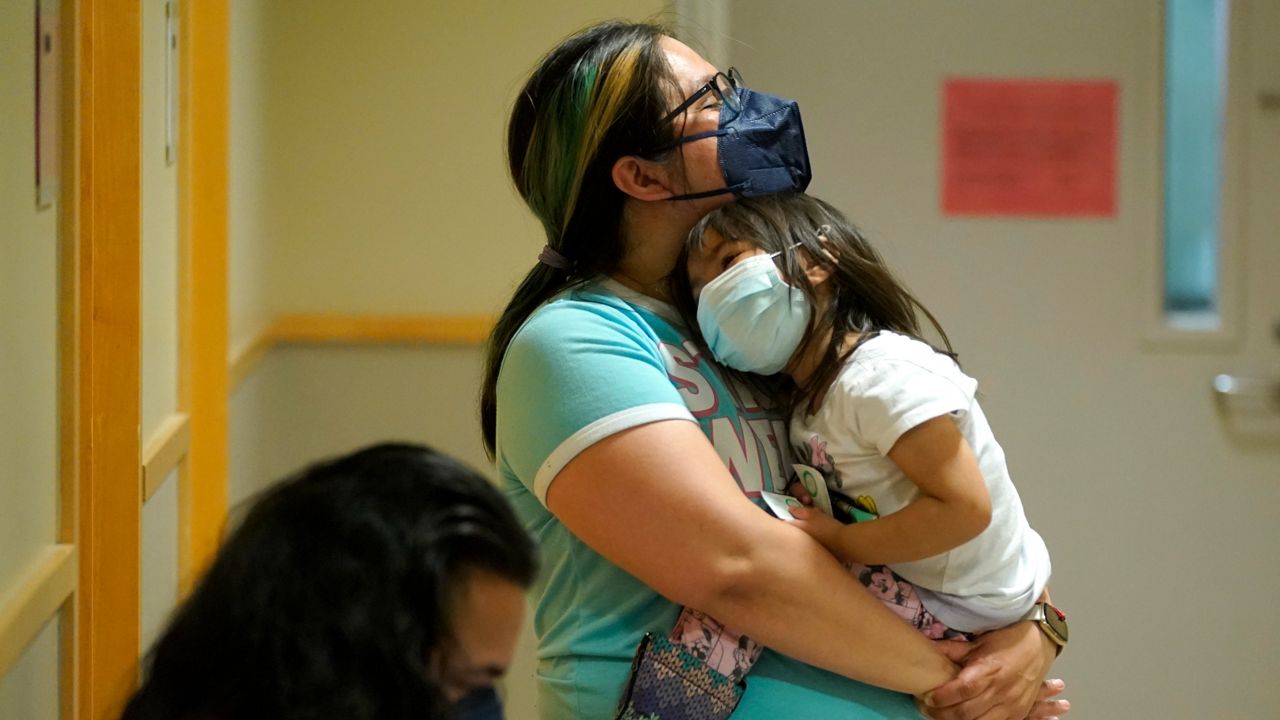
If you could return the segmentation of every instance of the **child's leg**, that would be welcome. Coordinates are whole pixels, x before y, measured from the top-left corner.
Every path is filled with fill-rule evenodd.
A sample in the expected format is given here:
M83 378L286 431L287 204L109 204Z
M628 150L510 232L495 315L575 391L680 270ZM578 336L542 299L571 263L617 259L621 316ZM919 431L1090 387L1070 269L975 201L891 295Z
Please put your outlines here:
M744 678L760 656L762 648L759 644L702 612L685 606L669 636L672 643L683 647L691 654L707 663L712 668L736 682Z
M977 634L950 628L935 618L924 606L913 584L892 572L887 566L879 565L866 566L855 563L847 563L847 567L872 594L883 602L890 610L931 639L947 639L971 641Z

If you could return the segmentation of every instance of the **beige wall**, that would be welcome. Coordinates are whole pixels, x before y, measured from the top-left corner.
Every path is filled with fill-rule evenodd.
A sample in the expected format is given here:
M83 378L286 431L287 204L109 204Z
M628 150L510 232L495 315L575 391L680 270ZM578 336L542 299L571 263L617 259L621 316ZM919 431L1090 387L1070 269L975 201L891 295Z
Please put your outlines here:
M144 449L166 420L179 410L179 298L178 165L166 160L165 125L166 82L165 63L166 29L165 0L144 0L141 5L141 184L141 437ZM181 471L170 472L157 493L145 502L141 515L140 602L139 634L143 653L163 626L178 597L180 528L179 493Z
M1172 342L1152 342L1147 323L1160 305L1161 161L1161 3L1101 0L940 2L736 0L731 19L732 59L752 86L797 98L803 110L815 177L810 191L845 210L945 325L967 371L980 381L981 401L1005 450L1030 520L1048 542L1054 563L1053 596L1071 614L1072 643L1056 666L1081 718L1273 717L1280 693L1272 679L1280 668L1280 620L1249 609L1280 589L1272 558L1280 549L1273 516L1280 502L1280 432L1243 437L1231 431L1232 414L1215 405L1209 382L1219 372L1263 373L1280 369L1274 339L1262 334L1224 343L1185 335ZM1114 218L954 218L940 212L940 103L943 80L953 76L1111 79L1119 84L1118 208ZM1252 16L1232 42L1273 52L1232 76L1245 101L1233 110L1252 129L1247 144L1233 150L1253 166L1252 182L1230 199L1274 216L1280 187L1275 114L1259 112L1255 93L1280 81L1274 52L1278 13L1255 12L1275 2L1232 2ZM1252 265L1275 254L1274 220L1257 215L1248 232L1227 234ZM1275 263L1263 281L1245 287L1249 318L1277 318ZM1224 277L1244 277L1238 255L1227 263Z
M229 118L230 131L228 244L229 348L232 353L249 344L271 321L275 309L267 300L270 248L269 200L267 176L273 164L272 146L265 127L270 97L267 93L269 69L266 60L265 16L274 4L258 0L231 0Z
M166 161L165 132L165 0L144 0L141 5L142 24L141 191L142 233L141 310L142 378L142 436L144 441L177 406L178 378L178 267L177 164Z
M307 462L379 441L404 440L429 443L480 469L488 467L480 442L475 401L481 366L481 351L474 347L411 348L372 346L283 346L272 353L232 397L232 505Z
M329 0L266 3L232 0L230 290L231 351L245 347L279 313L470 314L499 312L519 278L532 266L544 239L508 183L503 152L504 123L511 100L540 55L573 30L609 17L647 18L665 9L660 0L557 0L530 5L488 0L441 3L399 0L369 4ZM489 472L479 440L476 406L482 355L477 347L296 347L276 349L231 397L231 501L233 505L305 462L380 440L403 439L429 443ZM510 718L535 718L531 638L526 636L506 689Z
M1080 714L1095 717L1265 716L1278 700L1272 677L1277 621L1263 611L1245 622L1223 600L1257 601L1275 594L1277 574L1251 564L1250 553L1274 554L1267 451L1257 442L1245 482L1216 487L1231 442L1214 429L1175 426L1170 419L1211 414L1207 398L1176 400L1170 388L1192 387L1222 367L1221 356L1152 355L1141 339L1150 241L1158 225L1157 133L1158 2L1089 1L932 3L739 0L687 5L708 26L729 19L727 36L709 26L704 44L742 69L751 85L800 99L815 160L814 193L835 201L865 227L912 287L943 316L1008 450L1032 520L1048 539L1055 557L1054 595L1072 612L1075 641L1060 665ZM463 3L232 0L231 347L243 347L280 312L477 313L497 311L543 240L507 184L501 149L503 122L512 94L537 57L570 29L613 14L640 18L661 8L656 1L539 2L536 10L495 0ZM948 75L1105 77L1121 82L1120 209L1115 220L1066 221L953 221L938 212L938 84ZM403 438L429 442L478 465L483 462L473 418L480 352L473 348L296 348L277 349L231 398L232 503L305 462L376 440ZM27 146L4 135L0 200L18 233L0 239L37 272L52 273L52 243L19 244L52 232L52 218L31 213ZM37 356L52 345L52 296L32 276L0 265L0 337L50 338L23 351ZM47 508L10 525L30 547L52 533L52 421L45 455L28 441L0 448L51 479L47 486L0 484L0 505ZM22 407L21 427L53 408L39 367L0 345L0 378L28 380L0 390ZM31 73L16 52L29 36L24 20L2 26L17 39L0 45L4 83L22 87ZM508 687L512 718L530 717L532 657L525 645ZM30 127L22 91L0 93L2 127ZM23 546L0 538L0 577L19 564ZM162 293L164 278L147 270L143 293ZM1161 422L1133 420L1128 408L1141 407ZM1186 530L1209 525L1219 545ZM172 221L147 209L147 229ZM1211 568L1224 580L1209 583L1193 571ZM1154 458L1179 472L1153 472Z
M139 626L140 646L145 653L166 625L170 614L179 599L179 474L174 470L159 489L143 506L141 517L140 555L141 589L139 600Z
M57 206L38 211L35 200L34 53L33 3L16 0L0 1L0 137L0 323L0 603L13 590L41 549L56 541L58 472L57 455ZM51 718L57 717L57 620L53 620L0 682L0 717Z
M540 249L541 233L509 186L503 158L504 123L510 100L541 53L569 31L614 16L649 17L664 9L661 2L631 2L545 3L536 14L516 13L508 3L424 3L406 0L369 7L345 2L271 3L233 0L231 41L230 330L232 352L245 347L281 312L336 312L388 314L497 312ZM286 400L276 385L250 379L232 397L233 500L313 455L347 448L352 437L377 438L332 419L307 444L254 442L246 427L258 427L264 414L276 413L282 423L295 416L314 422L343 415L323 394L309 396L307 406L289 403L276 409L263 393ZM441 446L480 466L485 462L476 436L457 429L473 427L475 378L468 378L449 413L425 413L406 426L379 424L396 436L422 439L449 437ZM433 366L433 351L425 351L415 372L457 383L448 366ZM414 350L385 351L381 361L392 363Z
M59 653L59 621L55 620L48 623L27 648L23 655L7 674L0 677L0 717L27 720L53 720L59 717L59 685L57 672Z
M263 103L260 117L263 136L262 203L271 209L260 227L270 248L268 304L278 311L401 312L470 313L495 311L541 248L540 232L507 183L503 154L504 125L509 103L535 60L568 31L613 15L644 16L662 9L656 0L557 1L522 7L497 0L437 3L401 0L373 4L328 1L271 3L261 14Z

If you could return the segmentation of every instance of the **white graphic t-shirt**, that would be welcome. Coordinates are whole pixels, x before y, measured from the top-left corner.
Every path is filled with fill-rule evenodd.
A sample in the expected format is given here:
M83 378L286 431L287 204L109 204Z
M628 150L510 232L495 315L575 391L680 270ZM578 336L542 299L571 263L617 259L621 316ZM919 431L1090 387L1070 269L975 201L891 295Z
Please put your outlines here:
M889 451L905 432L935 417L950 416L974 452L991 497L991 524L977 537L945 553L916 561L891 565L894 572L916 585L926 606L942 623L963 630L987 630L1014 622L1029 609L1049 581L1049 554L1040 536L1028 525L1018 493L1010 478L1004 455L975 397L977 382L962 372L954 361L919 340L884 330L861 344L840 372L816 413L807 417L801 408L791 420L790 437L797 460L821 470L830 488L848 496L859 509L874 517L897 512L919 496L919 490L888 456Z

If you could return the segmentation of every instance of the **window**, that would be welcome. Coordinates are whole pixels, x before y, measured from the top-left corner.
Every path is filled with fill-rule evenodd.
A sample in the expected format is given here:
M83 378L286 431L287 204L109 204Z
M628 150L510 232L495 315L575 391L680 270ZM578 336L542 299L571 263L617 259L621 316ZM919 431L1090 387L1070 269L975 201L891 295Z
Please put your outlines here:
M1165 0L1164 98L1164 288L1163 305L1167 325L1182 329L1218 329L1221 324L1220 258L1223 196L1225 111L1227 106L1227 76L1229 0Z

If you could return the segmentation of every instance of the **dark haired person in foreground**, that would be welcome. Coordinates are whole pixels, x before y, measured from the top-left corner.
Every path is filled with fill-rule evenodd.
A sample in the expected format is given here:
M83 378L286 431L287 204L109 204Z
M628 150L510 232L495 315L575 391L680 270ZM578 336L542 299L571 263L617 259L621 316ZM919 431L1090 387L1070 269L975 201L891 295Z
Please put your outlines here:
M312 466L272 487L256 500L220 550L207 573L146 658L145 680L125 709L122 720L197 720L308 719L379 720L502 716L491 683L503 673L511 657L523 612L523 593L536 574L535 548L498 491L480 475L449 457L421 446L387 443Z

